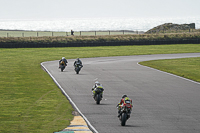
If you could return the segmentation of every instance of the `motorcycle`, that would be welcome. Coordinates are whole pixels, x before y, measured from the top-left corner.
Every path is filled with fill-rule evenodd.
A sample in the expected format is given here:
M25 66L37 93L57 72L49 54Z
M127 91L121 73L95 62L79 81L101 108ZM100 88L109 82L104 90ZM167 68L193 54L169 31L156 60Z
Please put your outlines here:
M98 88L98 86L95 90L94 88L95 94L94 95L94 99L96 102L96 104L100 104L101 99L102 101L102 97L103 93L102 95L103 91L103 88Z
M61 70L62 73L64 69L65 69L66 65L64 61L61 61L59 65L59 67Z
M132 108L132 106L130 102L131 101L125 101L125 103L121 106L120 111L118 116L120 121L121 121L121 126L125 126L126 122L130 117L131 112Z
M75 67L74 65L76 73L77 74L79 74L80 70L81 70L82 66L80 63L76 63Z

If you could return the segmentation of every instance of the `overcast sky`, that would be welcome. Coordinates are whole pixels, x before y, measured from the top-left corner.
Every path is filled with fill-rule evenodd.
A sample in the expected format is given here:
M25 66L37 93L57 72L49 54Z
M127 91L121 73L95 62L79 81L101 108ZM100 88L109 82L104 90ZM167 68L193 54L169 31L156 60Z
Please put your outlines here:
M128 18L133 18L137 17L141 18L148 17L200 17L200 0L0 0L0 19L50 19L61 18L65 19L70 18L102 18L106 17L121 18L123 17Z

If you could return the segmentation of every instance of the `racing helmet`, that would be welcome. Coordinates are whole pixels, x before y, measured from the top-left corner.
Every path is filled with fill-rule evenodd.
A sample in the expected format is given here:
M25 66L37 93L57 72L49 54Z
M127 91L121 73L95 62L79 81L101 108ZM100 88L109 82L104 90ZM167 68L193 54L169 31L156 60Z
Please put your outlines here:
M96 80L95 85L99 85L101 84L97 81Z
M66 57L62 57L62 60L66 59L64 58Z
M127 95L123 95L122 98L128 97L127 96Z
M95 84L98 84L100 82L96 81Z

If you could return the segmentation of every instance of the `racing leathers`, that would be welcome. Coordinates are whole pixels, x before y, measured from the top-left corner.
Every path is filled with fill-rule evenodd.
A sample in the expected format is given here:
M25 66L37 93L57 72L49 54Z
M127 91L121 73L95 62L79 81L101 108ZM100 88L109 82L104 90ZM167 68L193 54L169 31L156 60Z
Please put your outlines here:
M78 58L74 63L74 68L78 63L81 67L82 69L83 66L81 60Z
M59 62L59 67L60 69L60 65L65 64L63 65L67 66L67 62L68 63L66 59L63 57L62 58Z
M102 99L103 97L103 90L104 92L103 86L99 83L95 83L95 84L92 89L93 94L93 98L97 97L96 96L96 90L97 88L101 90L101 94L100 95Z
M131 104L131 110L133 106L132 101L130 98L126 97L122 97L122 98L118 104L118 115L119 113L118 118L120 116L121 110L121 106L122 108L125 103L127 104ZM131 111L128 113L131 114Z

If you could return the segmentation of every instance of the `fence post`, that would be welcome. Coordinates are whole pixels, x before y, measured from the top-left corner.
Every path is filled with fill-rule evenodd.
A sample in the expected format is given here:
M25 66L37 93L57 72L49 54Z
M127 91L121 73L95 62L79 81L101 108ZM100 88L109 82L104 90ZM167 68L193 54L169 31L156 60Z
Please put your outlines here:
M54 36L53 33L52 31L52 36Z
M124 29L123 31L123 36L124 34Z
M95 37L96 35L96 30L95 32Z
M109 34L110 36L110 32L109 30Z
M80 32L80 37L81 35L81 30Z
M9 33L7 33L7 38L9 35Z
M24 37L24 33L22 33L22 37Z
M66 36L68 36L68 33L66 31Z
M37 33L37 38L38 36L38 31Z

